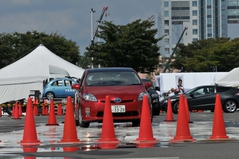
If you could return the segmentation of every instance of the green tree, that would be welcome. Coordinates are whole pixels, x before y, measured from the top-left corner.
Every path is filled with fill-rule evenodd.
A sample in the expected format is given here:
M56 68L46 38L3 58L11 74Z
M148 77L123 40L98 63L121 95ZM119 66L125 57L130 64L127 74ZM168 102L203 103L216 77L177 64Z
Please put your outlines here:
M99 26L100 30L95 36L103 40L100 42L96 42L86 49L88 50L89 57L93 57L93 63L97 65L99 64L104 67L130 67L134 68L138 72L153 72L158 64L159 63L158 58L161 53L158 53L159 49L157 42L162 38L155 38L157 33L157 29L151 29L156 23L151 18L141 21L140 19L126 25L116 25L111 22L104 21L102 25Z
M239 39L231 40L228 38L216 38L218 39L213 39L199 40L196 42L191 42L193 43L187 45L181 44L177 47L179 48L176 53L175 60L172 64L172 67L179 68L183 68L183 71L190 72L210 72L212 71L212 67L217 67L217 71L229 71L235 67L239 67L239 61L238 63L239 57Z
M49 35L45 33L42 32L40 33L36 31L31 32L29 31L25 33L21 33L15 32L11 34L10 33L6 33L0 34L0 68L4 67L16 61L22 57L26 55L36 48L39 44L43 44L45 46L51 51L57 55L70 62L74 64L75 64L79 61L80 57L79 52L79 48L76 44L76 43L70 40L68 40L64 37L56 33L52 33Z

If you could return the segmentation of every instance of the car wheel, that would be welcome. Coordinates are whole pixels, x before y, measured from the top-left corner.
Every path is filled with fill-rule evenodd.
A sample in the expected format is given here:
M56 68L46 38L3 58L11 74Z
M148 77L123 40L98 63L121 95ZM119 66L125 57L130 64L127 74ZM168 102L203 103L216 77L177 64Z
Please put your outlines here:
M237 107L237 103L233 100L228 100L224 103L223 108L223 110L228 113L234 113L236 111Z
M47 92L46 94L46 98L50 100L51 98L52 100L55 96L53 92Z
M160 108L158 103L157 106L157 110L156 108L153 112L153 115L159 116L160 114Z
M178 114L179 102L178 101L174 103L173 106L172 110L174 114Z
M90 124L89 122L86 122L82 120L82 115L81 108L79 108L78 113L79 113L78 116L78 121L79 125L78 123L79 126L84 128L88 128Z

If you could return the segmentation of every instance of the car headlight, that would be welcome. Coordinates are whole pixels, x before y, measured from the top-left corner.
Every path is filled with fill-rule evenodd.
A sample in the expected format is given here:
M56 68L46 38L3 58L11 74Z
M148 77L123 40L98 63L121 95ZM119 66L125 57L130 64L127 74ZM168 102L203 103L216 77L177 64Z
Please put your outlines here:
M138 99L139 101L143 100L143 96L146 94L148 97L149 100L151 98L148 92L141 92L138 97Z
M89 101L97 101L96 97L92 94L85 94L83 95L84 99L84 100Z

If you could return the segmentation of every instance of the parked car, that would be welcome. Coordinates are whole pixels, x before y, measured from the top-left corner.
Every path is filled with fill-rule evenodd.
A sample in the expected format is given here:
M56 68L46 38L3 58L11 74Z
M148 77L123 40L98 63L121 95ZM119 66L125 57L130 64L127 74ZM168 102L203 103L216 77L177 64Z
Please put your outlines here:
M104 68L86 69L82 77L80 84L76 84L71 87L77 90L75 98L75 112L76 124L82 127L89 127L91 122L102 122L104 111L105 101L106 95L109 95L110 97L111 108L114 122L124 122L128 121L132 122L133 126L139 125L140 121L143 96L146 94L148 97L151 115L151 121L152 119L152 109L150 96L146 89L152 86L150 83L143 83L135 70L131 68L116 67L108 68Z
M48 82L44 87L43 93L43 97L48 98L46 99L59 98L68 98L66 97L70 96L74 98L75 94L75 89L70 88L73 87L71 86L77 83L74 79L70 78L55 78Z
M215 102L216 94L220 94L220 95L222 106L223 111L227 113L234 113L238 107L239 105L239 88L221 86L215 85L206 85L202 86L196 87L185 92L184 95L188 100L189 111L190 110L209 110L214 111ZM160 102L160 109L163 110L167 110L168 100L169 97L171 101L172 109L173 113L177 114L178 112L179 99L179 95L173 95L175 96L171 96L164 99Z
M158 93L157 93L155 88L151 80L149 79L144 78L144 79L141 80L145 83L147 82L151 83L152 86L147 89L151 97L152 108L153 110L153 115L159 115L160 113L160 106L159 97Z

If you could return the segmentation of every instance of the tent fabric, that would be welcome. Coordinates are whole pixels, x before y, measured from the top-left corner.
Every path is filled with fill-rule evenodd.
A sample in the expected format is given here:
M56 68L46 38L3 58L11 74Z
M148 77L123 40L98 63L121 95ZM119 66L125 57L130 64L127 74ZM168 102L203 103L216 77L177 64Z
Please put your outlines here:
M49 71L50 75L54 76L58 77L56 76L62 77L62 75L69 76L70 76L70 75L66 70L56 66L50 65L49 66Z
M85 70L63 59L52 52L43 45L39 45L39 46L27 55L15 62L1 69L0 70L0 104L10 101L24 98L28 98L29 94L30 94L30 90L40 90L41 94L43 91L43 80L53 77L61 77L70 76L78 78L82 78L81 77L84 71Z
M226 86L235 87L239 87L239 75L238 77L239 71L239 67L232 69L230 72L223 77L214 83L218 84L216 85Z

